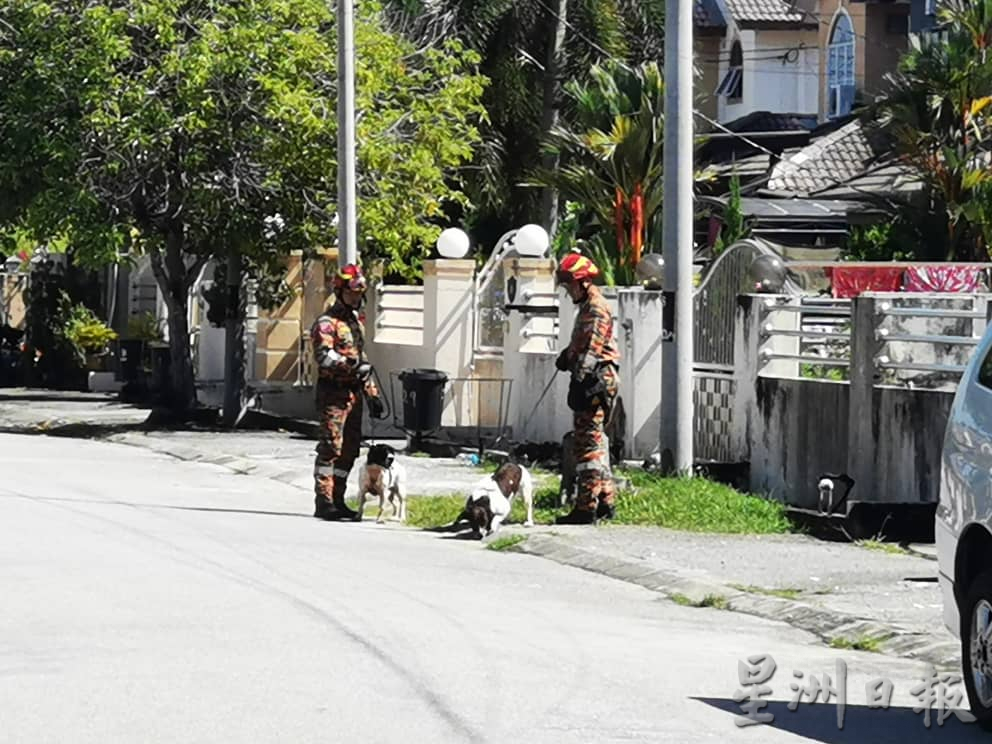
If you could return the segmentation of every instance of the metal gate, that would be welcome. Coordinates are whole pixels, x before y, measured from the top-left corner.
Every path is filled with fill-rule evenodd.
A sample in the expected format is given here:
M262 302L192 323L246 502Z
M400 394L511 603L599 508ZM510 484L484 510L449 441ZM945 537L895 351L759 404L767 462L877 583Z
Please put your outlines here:
M716 365L698 366L694 369L694 457L696 461L704 461L728 463L743 460L743 454L734 451L732 431L735 384L732 367Z

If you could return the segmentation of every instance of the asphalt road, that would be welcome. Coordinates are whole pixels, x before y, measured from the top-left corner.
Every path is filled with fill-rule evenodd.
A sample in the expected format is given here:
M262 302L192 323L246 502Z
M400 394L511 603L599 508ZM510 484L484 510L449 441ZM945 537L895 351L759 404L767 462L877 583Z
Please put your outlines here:
M485 551L480 545L391 526L322 523L309 517L312 499L299 489L122 446L56 438L0 436L0 742L123 742L527 742L828 742L985 741L978 731L951 720L927 731L910 690L922 678L923 666L859 652L830 650L789 626L713 609L683 608L638 587L531 557ZM774 726L737 727L738 661L752 654L772 654L779 670L770 683ZM835 705L804 703L795 713L787 709L794 670L835 678L837 661L847 663L845 725L838 729ZM896 688L891 710L866 707L865 683L875 677L889 678Z

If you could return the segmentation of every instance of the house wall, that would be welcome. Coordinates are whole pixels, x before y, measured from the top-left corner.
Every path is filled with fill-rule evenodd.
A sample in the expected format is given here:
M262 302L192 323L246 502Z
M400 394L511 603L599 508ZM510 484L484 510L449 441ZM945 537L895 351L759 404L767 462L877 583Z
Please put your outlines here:
M889 17L906 24L897 27L908 29L910 8L908 4L894 3L892 4L869 4L865 5L866 15L866 32L869 42L864 45L865 57L864 91L871 96L885 91L885 75L896 70L902 56L908 49L908 31L892 32L889 28Z
M313 321L323 310L327 303L326 266L336 264L337 254L334 249L320 252L315 260L304 261L301 253L297 252L286 257L286 282L293 290L292 296L279 307L272 309L259 309L256 332L255 369L254 380L269 382L295 382L304 378L305 364L309 357L306 351L308 331ZM301 350L304 354L301 366Z
M739 101L733 102L721 97L718 104L720 122L730 121L757 111L769 111L775 113L816 113L819 109L818 93L820 57L817 47L819 34L816 30L740 30L730 27L719 52L719 75L713 89L717 87L729 68L729 58L735 40L740 39L743 56L743 95ZM785 61L780 58L790 49L796 49L795 57Z
M842 8L850 15L855 35L855 83L858 91L870 97L884 90L885 75L896 70L900 57L908 48L908 34L887 32L887 19L888 15L909 16L911 6L907 3L881 3L851 2L847 0L821 0L818 13L821 20L819 31L819 111L821 120L827 120L827 50L836 15Z
M0 288L2 295L0 302L3 312L3 316L0 320L0 324L5 324L14 328L23 329L26 311L24 293L27 282L26 275L20 274L10 275L0 274Z
M441 426L467 441L474 441L476 426L491 433L503 425L511 429L514 441L557 442L572 428L572 413L567 406L568 375L557 373L554 365L558 352L570 337L577 308L554 285L552 260L514 257L504 260L505 281L515 280L517 304L509 311L502 354L473 353L473 327L474 261L445 259L426 262L424 287L388 287L371 291L366 322L367 352L394 406L398 406L395 422L402 423L402 385L397 375L404 369L429 368L446 372L451 384L447 387ZM621 388L626 410L627 457L642 459L657 449L659 440L661 380L661 293L635 288L605 291L614 313L614 331L621 348ZM312 371L297 385L294 376L254 380L261 409L296 417L313 417ZM262 356L278 358L293 366L300 332L292 323L300 304L296 298L277 317L259 318L260 371ZM378 436L397 433L390 421L377 425ZM556 303L556 313L540 311ZM363 430L372 431L368 420Z
M718 99L715 92L721 80L721 69L719 59L721 55L723 42L721 37L715 36L697 36L694 41L695 59L700 75L696 80L696 109L704 115L712 119L717 119L719 112ZM698 122L699 126L708 130L711 126L704 122Z

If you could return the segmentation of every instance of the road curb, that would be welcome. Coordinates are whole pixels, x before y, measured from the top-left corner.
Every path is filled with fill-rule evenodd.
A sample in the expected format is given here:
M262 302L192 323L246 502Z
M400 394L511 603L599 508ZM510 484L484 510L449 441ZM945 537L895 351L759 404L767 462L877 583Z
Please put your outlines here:
M195 448L182 444L172 443L167 440L151 438L138 439L133 435L121 434L108 437L104 441L142 448L175 458L182 461L219 466L238 474L260 477L303 490L309 490L312 486L309 475L288 471L282 466L226 454L205 455ZM301 478L308 478L306 485L294 482Z
M700 604L718 597L725 609L771 620L781 621L815 635L828 644L850 642L866 638L879 639L878 648L881 653L932 664L939 668L958 669L960 660L960 647L954 642L934 642L932 635L914 632L899 626L830 610L799 600L743 592L712 577L671 569L659 569L636 559L627 559L582 548L563 538L545 535L531 535L528 539L507 550L538 557L644 587L670 598L686 598L693 604Z

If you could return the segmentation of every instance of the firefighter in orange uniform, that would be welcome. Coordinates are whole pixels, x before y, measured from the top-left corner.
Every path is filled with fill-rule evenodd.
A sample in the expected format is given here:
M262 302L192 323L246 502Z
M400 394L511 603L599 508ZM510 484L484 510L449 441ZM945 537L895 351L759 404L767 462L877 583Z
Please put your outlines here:
M567 515L555 520L560 524L591 524L600 519L613 519L614 513L615 489L604 430L610 419L619 390L619 350L613 334L613 316L600 290L592 281L601 273L591 260L577 252L571 252L563 258L557 269L556 278L579 309L569 346L561 352L556 362L557 369L571 373L568 403L573 412L577 494L573 510Z
M336 299L333 305L313 323L311 339L318 375L316 395L320 424L320 439L317 445L314 470L315 490L315 517L331 521L358 519L358 515L344 503L348 476L360 450L363 405L363 397L367 398L372 418L382 418L384 407L372 377L372 368L365 356L363 330L358 314L368 284L359 266L349 264L338 271L334 278L333 287Z

